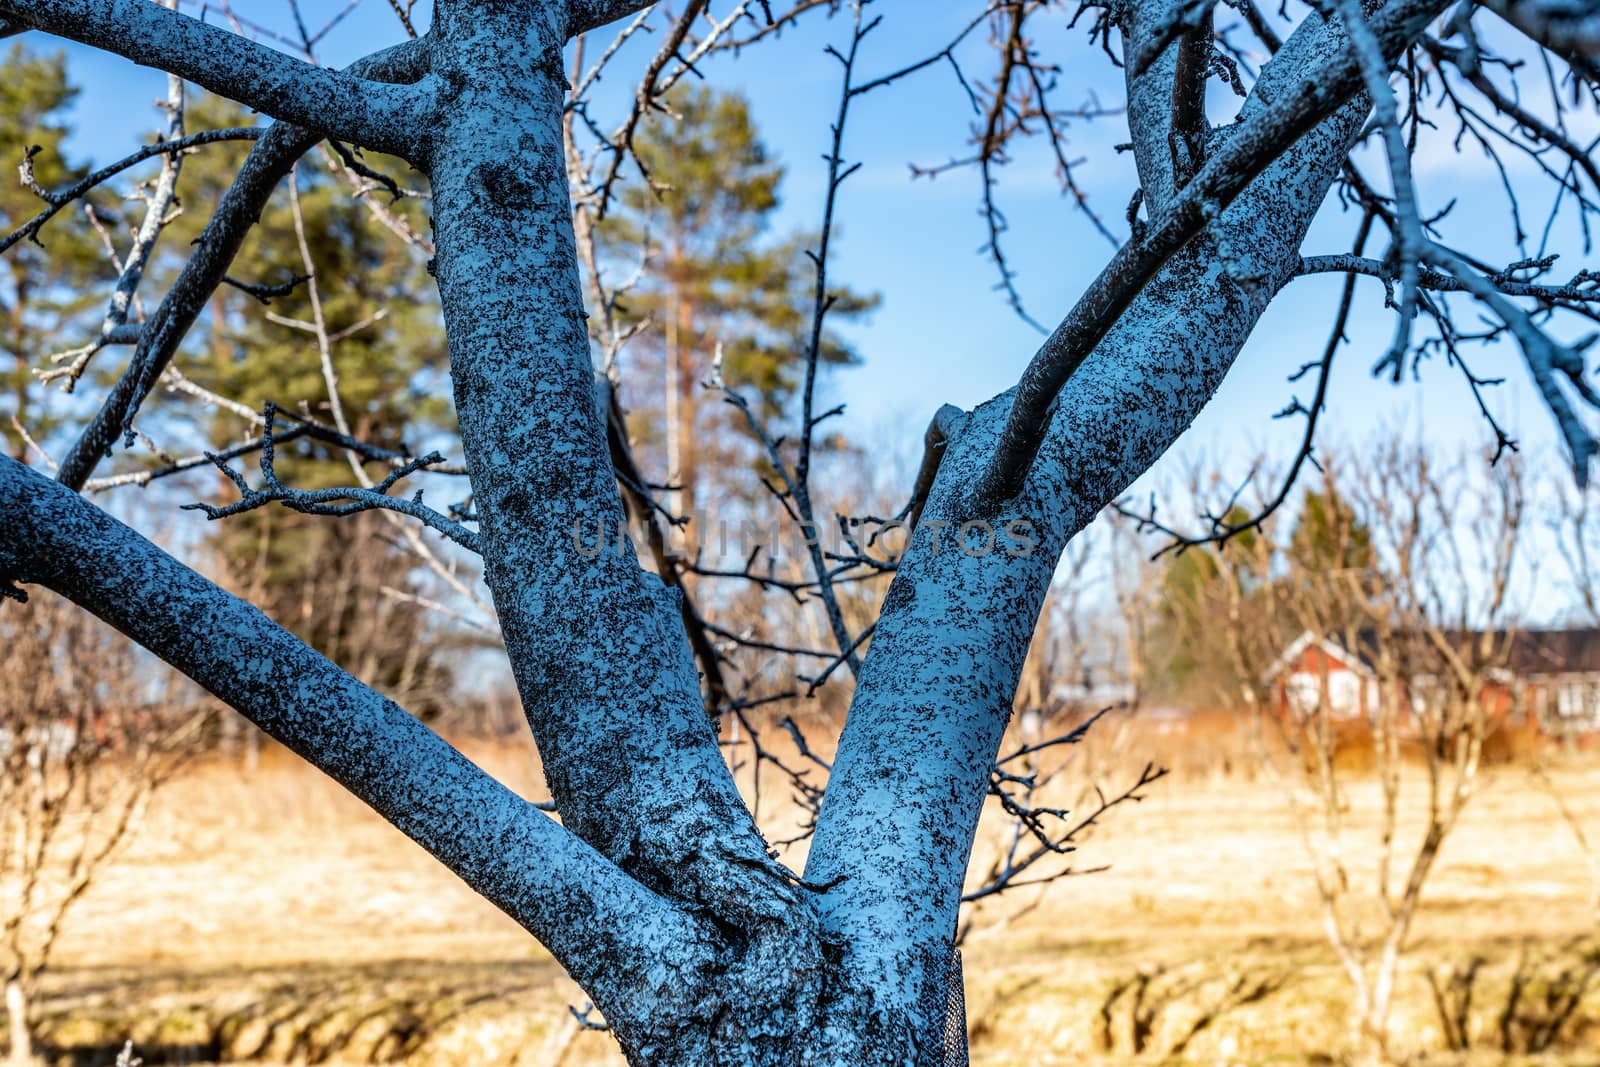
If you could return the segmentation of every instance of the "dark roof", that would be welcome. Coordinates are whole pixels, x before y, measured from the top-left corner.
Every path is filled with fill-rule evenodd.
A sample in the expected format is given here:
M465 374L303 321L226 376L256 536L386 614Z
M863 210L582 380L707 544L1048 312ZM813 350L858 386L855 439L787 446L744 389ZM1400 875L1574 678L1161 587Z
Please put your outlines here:
M1600 628L1569 628L1565 629L1530 629L1510 631L1494 631L1490 645L1500 666L1518 676L1588 673L1600 673ZM1377 661L1379 634L1367 628L1356 635L1354 654L1368 669L1374 668ZM1446 631L1445 638L1451 645L1464 650L1486 634L1482 631ZM1426 660L1436 658L1430 643L1424 640L1413 647L1412 656ZM1346 647L1343 635L1329 634L1329 641L1340 647ZM1409 640L1422 638L1422 633L1413 631L1405 635Z
M1507 668L1516 674L1523 675L1570 673L1600 673L1600 628L1579 628L1558 630L1524 630L1513 633Z

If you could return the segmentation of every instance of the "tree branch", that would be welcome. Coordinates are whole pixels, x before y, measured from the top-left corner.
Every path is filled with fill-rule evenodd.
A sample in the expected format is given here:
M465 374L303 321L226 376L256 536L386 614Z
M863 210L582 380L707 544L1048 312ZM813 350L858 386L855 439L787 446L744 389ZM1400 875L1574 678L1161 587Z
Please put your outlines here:
M715 715L729 701L729 692L722 670L721 658L707 635L707 625L683 579L683 561L674 557L668 548L655 501L650 495L645 480L636 463L628 440L626 422L616 391L606 379L598 377L596 392L607 427L607 442L611 461L624 495L643 526L656 570L662 581L679 592L681 614L686 635L705 680L708 712Z
M1360 65L1350 49L1342 49L1336 57L1291 85L1278 85L1273 98L1232 129L1228 138L1148 230L1117 253L1033 358L1017 387L1006 429L983 473L972 488L975 508L988 508L1017 495L1047 431L1057 395L1129 305L1167 260L1198 234L1281 153L1360 90ZM1403 51L1447 4L1447 0L1394 0L1373 19L1369 29L1389 60ZM1279 61L1276 57L1263 74L1263 81ZM1253 98L1262 99L1259 82Z
M1600 302L1600 278L1585 270L1573 281L1560 285L1543 284L1521 281L1507 274L1487 276L1483 280L1499 293L1509 296L1534 298L1547 305L1569 302L1583 304ZM1297 274L1340 273L1363 275L1387 281L1393 278L1393 269L1383 261L1352 254L1331 254L1303 257ZM1423 267L1418 277L1420 287L1428 290L1446 292L1470 292L1474 290L1454 275Z
M565 71L542 62L553 42L536 4L438 0L434 24L443 63L494 69L502 103L495 108L450 111L438 126L432 179L436 267L459 424L473 492L485 573L548 785L567 826L649 887L700 907L805 981L820 973L820 946L806 928L814 921L785 872L772 860L732 778L704 706L676 592L640 568L629 538L612 547L594 542L626 521L594 386L564 157ZM790 1011L793 990L783 990L746 1007L751 1012Z
M970 489L988 468L1013 414L1011 393L978 407L946 447L918 529L939 522L959 536L933 553L929 538L914 539L886 596L845 726L804 877L816 885L838 883L818 898L825 930L849 947L842 966L865 981L927 997L942 991L926 961L945 954L959 908L962 878L989 775L1012 705L1035 623L1064 545L1166 450L1214 393L1268 303L1298 266L1300 244L1362 125L1367 104L1357 96L1290 145L1206 231L1177 251L1114 319L1091 360L1072 380L1021 495L975 515ZM1343 35L1309 18L1263 74L1253 98L1235 137L1257 128L1252 117L1317 90L1318 72L1339 61ZM998 535L988 552L979 519ZM1002 530L1023 535L1004 548Z
M567 8L568 16L567 34L570 38L590 31L654 5L655 0L568 0Z
M1495 13L1531 39L1560 56L1582 76L1594 82L1600 73L1600 9L1586 0L1476 0L1480 4Z
M418 157L420 132L429 129L437 83L422 79L407 87L314 66L218 27L141 0L0 0L0 16L179 76L278 119L291 122L408 159Z
M358 682L247 603L217 587L83 499L8 457L0 456L0 509L9 517L0 538L0 574L15 597L14 581L43 585L84 607L178 669L354 793L538 938L605 1008L622 996L652 998L668 993L673 969L706 957L706 937L699 924L626 876L582 841L485 773L400 707ZM682 954L669 968L638 967L637 959L663 959L668 951ZM643 975L655 975L656 987L639 984Z
M168 293L143 328L128 368L62 463L57 480L74 489L82 488L103 455L108 455L118 435L124 432L217 287L226 280L227 271L275 188L295 164L323 135L286 123L276 123L257 141ZM427 55L421 41L407 42L358 61L349 69L366 77L403 79L419 76Z
M842 150L860 44L878 23L877 18L863 23L863 5L855 6L850 46L842 53L830 47L829 52L840 64L842 73L839 103L832 126L830 147L826 157L828 175L817 251L807 252L815 271L814 297L805 360L798 452L791 477L782 464L782 456L776 455L804 530L818 532L810 476L816 427L822 419L813 414L817 374L823 351L825 319L836 297L828 292L827 275L838 193L843 183L859 168L859 164L846 164ZM805 538L828 624L840 653L853 677L859 674L860 661L854 650L856 642L846 622L817 536Z
M1213 23L1211 8L1207 6L1195 27L1186 31L1178 40L1172 78L1169 147L1175 189L1181 189L1202 165L1210 127L1205 108L1206 87L1211 72Z
M22 239L37 240L37 234L61 209L118 174L144 161L157 156L178 154L204 145L225 141L258 139L267 131L260 127L233 127L202 131L176 140L160 141L142 148L117 161L89 174L77 182L54 191L47 191L43 197L47 206L31 218L0 238L0 254Z
M280 438L275 432L276 407L267 405L259 447L263 488L250 488L243 475L218 454L206 453L206 458L240 490L240 501L221 507L202 502L183 505L183 510L200 510L212 521L233 516L278 502L294 511L311 515L342 517L368 510L385 510L416 519L471 552L479 552L476 532L423 504L421 490L409 499L390 496L389 492L402 479L444 461L438 452L411 459L393 469L384 479L371 485L304 490L282 486L275 472L275 450Z
M1506 298L1493 282L1476 271L1455 254L1436 244L1428 244L1422 252L1428 262L1452 274L1466 289L1486 305L1506 324L1520 346L1530 373L1568 449L1576 482L1580 489L1586 488L1590 461L1600 449L1600 442L1575 410L1560 384L1563 380L1589 408L1600 412L1600 395L1589 382L1581 347L1561 344L1539 329L1529 314Z
M909 527L915 529L932 487L950 439L957 433L966 416L965 412L953 405L945 404L935 413L924 435L924 452L908 503L902 512Z

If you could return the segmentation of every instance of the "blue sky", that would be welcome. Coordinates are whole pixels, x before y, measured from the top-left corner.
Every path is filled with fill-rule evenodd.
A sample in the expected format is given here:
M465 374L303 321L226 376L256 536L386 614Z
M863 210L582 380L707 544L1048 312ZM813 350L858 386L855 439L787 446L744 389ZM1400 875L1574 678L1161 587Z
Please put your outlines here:
M933 164L966 153L971 110L949 68L942 65L857 101L847 130L846 153L863 167L844 187L838 217L843 230L831 276L853 287L882 293L882 309L850 333L866 361L826 382L831 402L848 402L847 430L890 454L910 456L929 416L942 402L971 407L1014 383L1040 338L1006 306L992 263L978 251L986 239L975 169L913 181L907 163ZM1141 491L1205 454L1241 473L1261 451L1287 461L1301 432L1299 419L1272 420L1295 392L1309 401L1311 381L1288 385L1286 375L1322 351L1340 279L1326 276L1295 281L1272 305L1219 394ZM819 222L829 121L838 102L839 68L822 47L847 39L847 21L816 18L740 56L720 56L701 66L711 85L747 94L767 143L788 168L780 226L815 229ZM1350 339L1335 366L1327 439L1358 440L1390 426L1425 435L1447 451L1482 446L1491 439L1458 372L1439 362L1423 365L1420 381L1397 386L1372 380L1367 370L1387 345L1393 326L1376 280L1361 282ZM1105 262L1111 247L1060 193L1043 144L1024 147L1000 174L999 198L1011 224L1004 243L1028 309L1043 322L1056 321ZM71 76L82 86L72 150L100 160L122 154L152 126L163 76L102 53L69 45ZM1515 257L1498 174L1478 153L1454 153L1447 131L1418 155L1418 181L1426 214L1458 201L1445 232L1452 240L1494 262ZM940 49L975 10L966 0L882 1L885 24L862 45L862 73L868 78ZM1112 150L1127 134L1121 117L1072 124L1068 149L1092 204L1120 237L1123 211L1136 184L1129 158ZM1563 463L1551 425L1511 345L1475 352L1477 373L1506 377L1488 402L1541 467ZM1121 105L1121 75L1063 14L1037 31L1036 44L1062 67L1058 102ZM325 39L322 62L338 65L402 36L386 3L365 0ZM599 116L617 116L653 39L625 51L599 92ZM1345 251L1354 220L1330 200L1307 242L1307 253ZM1568 216L1557 226L1549 250L1562 252L1561 277L1593 264ZM234 0L240 17L288 30L287 5L280 0ZM971 74L981 76L993 65L980 36L965 54ZM305 0L310 23L343 7L343 0ZM1213 117L1227 115L1232 94L1213 82ZM1529 203L1540 223L1549 200L1543 188ZM1369 155L1366 173L1387 188L1382 164Z

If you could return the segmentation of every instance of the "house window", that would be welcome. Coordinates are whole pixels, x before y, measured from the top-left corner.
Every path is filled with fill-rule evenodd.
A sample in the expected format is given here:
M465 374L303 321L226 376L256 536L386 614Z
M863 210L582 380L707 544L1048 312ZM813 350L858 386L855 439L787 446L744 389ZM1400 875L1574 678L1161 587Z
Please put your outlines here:
M1326 692L1329 715L1338 718L1350 718L1361 714L1361 679L1351 671L1331 671L1326 677L1326 687L1322 675L1309 672L1297 672L1288 677L1285 687L1285 694L1290 710L1301 716L1307 716L1317 711L1322 695Z
M1562 680L1556 688L1556 716L1565 726L1585 728L1600 725L1600 677L1585 676Z
M1308 716L1316 710L1319 700L1321 687L1319 676L1303 672L1290 675L1285 686L1286 699L1291 710L1299 716Z
M1353 672L1343 671L1329 675L1328 682L1330 711L1335 717L1350 718L1360 714L1360 680Z

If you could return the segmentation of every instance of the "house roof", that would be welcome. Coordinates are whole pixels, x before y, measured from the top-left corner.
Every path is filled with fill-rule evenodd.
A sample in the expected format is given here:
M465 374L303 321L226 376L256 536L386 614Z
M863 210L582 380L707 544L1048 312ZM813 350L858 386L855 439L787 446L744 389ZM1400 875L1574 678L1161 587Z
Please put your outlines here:
M1507 668L1516 674L1529 675L1571 673L1600 673L1600 628L1576 628L1560 630L1533 630L1519 631L1513 635Z
M1359 652L1353 654L1331 638L1315 634L1307 629L1283 651L1266 672L1265 679L1269 681L1288 669L1311 647L1318 648L1330 657L1346 665L1348 669L1363 675L1371 675L1374 671L1367 657Z
M1600 673L1600 628L1493 630L1491 645L1497 651L1498 666L1514 675L1525 676ZM1377 631L1369 629L1356 634L1352 650L1333 637L1318 637L1307 631L1288 646L1268 672L1269 679L1287 668L1307 648L1314 644L1361 675L1372 673L1377 662L1380 637ZM1486 635L1485 631L1456 630L1444 632L1445 640L1454 647L1464 650ZM1437 656L1430 643L1423 643L1420 651L1424 659L1435 660ZM1411 633L1410 637L1420 637L1421 633Z

